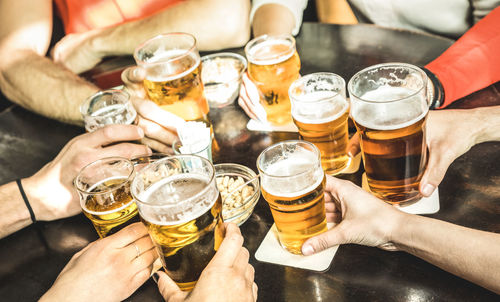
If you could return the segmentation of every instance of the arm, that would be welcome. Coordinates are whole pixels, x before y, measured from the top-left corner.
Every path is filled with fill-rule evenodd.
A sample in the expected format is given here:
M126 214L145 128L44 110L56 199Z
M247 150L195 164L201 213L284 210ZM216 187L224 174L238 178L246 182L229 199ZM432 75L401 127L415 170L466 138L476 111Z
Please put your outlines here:
M300 28L302 21L302 17L303 11L307 5L307 1L303 0L289 0L285 1L275 0L253 0L251 13L250 14L250 21L252 26L253 34L256 37L265 34L273 35L282 34L291 34L296 35Z
M316 0L316 6L317 10L318 18L321 23L346 24L354 24L358 23L356 18L347 0Z
M495 292L500 294L500 271L491 268L500 267L500 234L491 233L467 228L430 218L404 213L382 201L348 181L328 177L325 192L326 209L328 222L338 222L335 227L324 233L310 239L304 243L302 250L305 255L309 255L338 244L353 243L379 247L389 250L403 250L425 260L450 272Z

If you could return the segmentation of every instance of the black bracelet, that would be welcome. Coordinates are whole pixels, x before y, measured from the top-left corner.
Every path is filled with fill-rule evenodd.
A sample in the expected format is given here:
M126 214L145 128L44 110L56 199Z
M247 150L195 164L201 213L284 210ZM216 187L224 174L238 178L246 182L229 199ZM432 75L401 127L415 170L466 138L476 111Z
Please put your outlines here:
M21 180L22 179L16 179L16 182L18 186L20 192L25 203L27 208L28 208L32 222L35 223L37 221L33 210L29 202L22 185Z
M429 109L435 109L439 107L443 104L445 96L444 91L444 89L440 81L436 75L426 68L425 67L421 67L421 69L425 72L432 83L433 85L433 92L432 94L433 98L430 103Z

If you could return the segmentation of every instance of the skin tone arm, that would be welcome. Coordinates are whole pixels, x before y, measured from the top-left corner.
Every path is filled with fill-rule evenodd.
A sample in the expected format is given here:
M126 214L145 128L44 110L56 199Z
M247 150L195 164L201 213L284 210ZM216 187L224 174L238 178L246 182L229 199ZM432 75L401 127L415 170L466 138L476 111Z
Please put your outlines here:
M142 129L136 126L128 125L112 125L91 133L87 133L74 138L63 148L54 160L50 162L34 175L21 180L23 187L37 220L50 221L75 215L81 212L79 197L73 186L73 180L84 166L98 159L111 156L119 156L129 158L140 155L152 153L150 149L143 145L129 143L111 144L122 141L131 141L141 139L144 135ZM31 217L15 182L11 182L0 187L0 211L2 217L0 221L0 239L31 224Z
M435 219L404 213L387 204L348 181L327 177L325 196L328 221L338 223L335 227L324 233L310 239L303 244L302 251L305 255L316 253L331 246L348 243L379 247L388 250L400 250L408 252L443 269L495 292L500 294L500 271L492 268L500 267L500 234L486 232L463 227Z
M252 21L252 25L253 35L255 37L265 34L273 35L282 34L290 34L295 26L295 18L292 12L286 7L282 5L278 4L265 4L258 8L256 12Z
M318 17L319 21L323 23L344 24L354 24L358 23L356 18L350 6L346 0L316 0L316 4Z

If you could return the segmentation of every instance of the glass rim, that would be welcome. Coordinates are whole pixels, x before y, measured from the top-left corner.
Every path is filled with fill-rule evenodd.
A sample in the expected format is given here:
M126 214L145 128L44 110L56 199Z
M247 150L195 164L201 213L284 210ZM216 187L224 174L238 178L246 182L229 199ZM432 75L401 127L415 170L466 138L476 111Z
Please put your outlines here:
M247 69L248 63L247 59L243 56L239 54L230 52L217 52L219 53L215 53L207 55L201 57L201 64L203 65L204 62L210 60L214 59L218 57L231 57L239 61L243 64L243 66L242 70L240 70L238 77L235 78L227 81L229 81L239 79L240 79Z
M80 193L90 195L100 195L112 192L124 186L127 182L131 182L131 178L133 178L135 170L133 162L128 159L123 157L119 157L115 156L116 157L107 157L99 159L93 162L88 164L82 168L75 178L73 182L75 187ZM106 162L110 162L113 161L121 161L129 163L131 167L131 171L125 179L118 185L100 192L90 192L84 189L79 186L77 181L82 175L85 170L92 166ZM101 213L103 212L98 212Z
M102 115L96 116L92 116L92 115L88 113L88 110L92 101L95 97L102 96L107 94L111 94L112 95L116 93L122 95L127 98L125 99L127 100L123 103L130 103L130 95L128 92L121 89L104 89L106 90L101 90L97 92L86 98L82 104L80 106L80 112L84 117L105 118L114 115L116 115L117 111L114 111L106 113ZM125 111L127 109L123 108L122 107L119 111L120 113Z
M347 87L351 101L353 96L358 100L368 103L377 104L384 104L398 102L402 101L415 96L419 94L422 90L427 88L427 76L425 72L417 66L410 64L406 63L394 62L388 62L369 66L359 71L349 79ZM364 99L352 92L354 83L354 80L361 76L361 74L373 69L379 68L381 67L403 67L414 70L419 73L422 77L422 86L410 95L392 100L382 101L376 101Z
M265 34L254 38L245 45L244 49L248 62L253 63L259 65L258 62L274 61L286 55L293 54L296 50L296 40L292 35L288 34L284 34L272 35ZM268 40L286 40L291 42L288 49L281 51L272 57L276 59L267 59L263 60L257 59L251 54L250 49L263 42ZM275 62L274 64L280 63L286 60L287 59L281 60Z
M322 102L327 101L332 98L334 98L338 95L341 95L339 91L331 91L335 94L332 96L324 97L310 101L305 101L300 99L300 97L295 97L291 90L295 88L300 84L301 84L305 81L315 77L321 77L326 76L330 78L334 78L341 79L342 87L345 91L345 86L346 84L344 78L339 75L334 73L328 72L316 72L318 73L313 73L302 76L291 84L288 90L288 94L292 102L305 103L318 103Z
M316 158L317 164L319 164L319 168L322 169L321 164L321 154L318 148L313 144L307 141L303 140L284 140L286 141L279 142L269 146L260 153L257 159L256 164L258 171L259 169L259 174L274 178L287 178L300 176L311 172L309 171L304 171L290 175L274 175L267 173L261 169L260 165L261 157L267 152L279 146L287 144L302 144L309 145L314 151Z
M177 155L172 155L158 160L148 165L139 171L136 176L132 181L131 186L131 193L138 206L140 204L144 206L158 208L169 208L176 207L180 205L188 202L192 200L197 199L201 196L205 194L210 188L210 183L214 182L215 176L215 168L213 164L207 159L203 157L197 155L185 154L179 154ZM183 157L188 157L197 158L208 163L211 168L209 179L206 186L197 193L177 203L165 205L166 204L159 204L144 202L137 196L135 187L140 175L144 173L148 170L152 169L152 167L157 166L172 159L180 158ZM217 187L215 185L215 188L219 194ZM188 173L180 173L183 174L190 174Z
M151 66L163 64L180 59L187 56L195 50L196 50L197 41L195 37L191 34L183 32L173 32L171 33L166 33L157 35L147 40L136 47L134 51L133 56L137 64L141 66ZM155 41L170 37L179 37L184 36L192 39L192 44L189 48L183 49L184 51L178 55L167 59L154 62L148 62L143 60L139 58L139 52L145 47L151 43Z

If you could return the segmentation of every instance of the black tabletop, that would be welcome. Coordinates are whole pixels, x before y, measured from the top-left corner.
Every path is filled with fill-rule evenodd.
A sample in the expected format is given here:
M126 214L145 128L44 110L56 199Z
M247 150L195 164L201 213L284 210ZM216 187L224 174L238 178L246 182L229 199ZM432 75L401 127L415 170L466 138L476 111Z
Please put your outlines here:
M273 222L266 200L261 198L252 216L242 227L246 245L252 255L250 261L256 271L255 280L259 287L259 301L499 301L497 295L403 252L388 252L373 248L354 245L341 245L329 269L322 273L258 262L253 256ZM305 23L297 39L297 47L302 63L301 74L323 71L335 72L347 80L357 71L367 66L383 62L404 62L419 65L428 63L449 47L454 41L435 36L382 28L371 25L340 26ZM40 297L50 286L71 256L90 242L98 238L90 222L82 215L62 220L38 223L0 240L0 301L33 301ZM474 147L451 165L440 187L440 211L431 217L486 231L500 232L500 203L500 143L484 143ZM59 123L29 112L17 106L2 105L0 116L0 183L31 175L53 158L68 140L83 132L82 128ZM234 162L244 164L255 170L255 158L266 147L275 142L299 137L293 133L250 132L246 128L247 117L236 104L220 109L211 111L210 115L221 150L214 162ZM467 108L500 104L499 84L482 90L454 104L454 108ZM128 301L162 301L153 281L149 279ZM361 172L344 177L359 184Z

